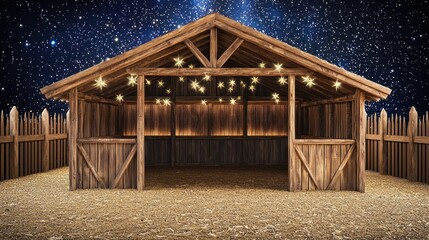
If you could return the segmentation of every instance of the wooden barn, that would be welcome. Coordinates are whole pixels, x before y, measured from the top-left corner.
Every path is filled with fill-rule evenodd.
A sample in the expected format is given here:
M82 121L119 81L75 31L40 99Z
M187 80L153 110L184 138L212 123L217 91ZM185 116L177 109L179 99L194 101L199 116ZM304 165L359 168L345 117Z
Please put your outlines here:
M340 190L365 191L365 130L366 124L365 101L385 99L392 90L336 66L216 13L206 16L138 47L43 88L41 92L49 99L67 100L69 104L69 152L70 190L86 188L145 188L145 166L173 166L280 165L287 166L288 189L292 191L303 190Z

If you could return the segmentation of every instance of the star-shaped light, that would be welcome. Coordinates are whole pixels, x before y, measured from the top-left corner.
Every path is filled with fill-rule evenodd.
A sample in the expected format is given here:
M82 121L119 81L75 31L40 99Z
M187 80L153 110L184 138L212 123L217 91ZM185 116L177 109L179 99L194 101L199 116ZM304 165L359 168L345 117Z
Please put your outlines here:
M168 106L172 105L171 104L171 102L169 98L164 99L162 100L163 104L163 105Z
M242 81L240 81L241 86L244 88L246 87L246 84Z
M193 66L195 65L191 64L187 66L191 69L195 67Z
M179 82L184 82L185 80L186 79L182 76L179 77Z
M101 76L95 80L95 84L94 85L101 90L102 90L102 88L107 86L107 82L106 84L105 80L103 80Z
M210 81L211 77L212 76L206 75L203 77L204 82L205 81Z
M151 81L148 79L145 80L146 84L146 85L150 86L151 85Z
M185 62L184 59L179 56L175 58L173 58L175 62L175 66L177 67L181 67L180 68L184 65Z
M338 89L338 87L339 89L341 85L341 81L340 83L338 80L336 80L333 85L333 88L334 86L337 91Z
M157 104L161 104L161 99L157 99L159 98L155 99L155 103Z
M171 94L171 89L166 89L166 93L169 94Z
M221 89L225 87L224 82L218 82L217 86L220 90Z
M230 87L234 87L236 85L236 81L234 79L230 79L229 81L229 85Z
M253 85L257 85L255 84L259 83L259 77L252 77L251 80L251 84Z
M302 78L304 83L305 83L307 87L313 87L311 86L315 85L314 80L316 79L309 77L311 76L303 76Z
M165 84L163 80L159 80L158 83L158 88L160 88L164 87L164 83Z
M255 85L250 85L249 88L250 91L254 92L256 89Z
M190 85L193 90L198 90L199 86L199 82L196 80L192 81L191 81Z
M124 98L122 94L118 94L117 96L116 94L116 101L121 102L125 99Z
M228 90L230 93L234 91L234 88L233 87L229 87Z
M282 86L286 84L287 84L287 79L285 77L281 76L278 80L279 84Z
M275 99L276 104L278 104L280 101L280 99Z
M222 103L223 102L223 98L219 98L219 103Z
M276 71L281 71L283 67L281 66L284 64L276 63L278 64L274 64L274 67Z
M233 105L235 105L237 100L233 98L230 99L230 104Z
M262 63L259 63L259 68L265 68L266 64L264 62L260 62Z
M279 99L279 94L277 93L273 93L272 95L272 99L277 100L275 99Z
M205 93L206 88L204 86L200 86L198 90L200 93Z
M127 77L128 81L128 85L133 87L137 84L137 80L138 76L134 74L131 74L131 75Z
M201 104L203 105L207 105L207 100L203 99L202 101L201 99Z

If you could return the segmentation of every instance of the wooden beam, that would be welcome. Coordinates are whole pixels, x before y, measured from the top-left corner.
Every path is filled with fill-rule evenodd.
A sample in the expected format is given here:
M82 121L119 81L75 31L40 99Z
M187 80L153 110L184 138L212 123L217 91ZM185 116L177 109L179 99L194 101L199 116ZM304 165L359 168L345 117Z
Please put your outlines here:
M217 68L221 68L226 62L234 53L241 45L244 41L243 39L237 37L235 40L221 56L217 61L217 65L216 66Z
M288 91L288 122L289 120L288 127L288 166L289 176L288 187L289 191L295 191L297 187L296 177L297 165L295 161L295 153L294 149L295 135L295 75L289 76Z
M365 100L365 93L361 90L357 89L355 95L355 113L352 117L356 118L355 124L356 132L355 138L356 136L357 160L357 191L361 192L365 192L365 150L366 152L365 146L366 138L365 140L366 128L366 123Z
M352 139L297 139L293 142L296 144L305 145L305 144L310 145L329 145L348 144L354 144L356 140Z
M413 106L409 112L409 120L407 128L407 139L408 137L407 152L408 156L407 157L407 179L411 181L416 181L418 180L417 167L418 169L417 160L417 146L414 141L414 139L417 135L418 121L418 115L416 110Z
M74 191L77 187L77 144L76 139L77 141L78 127L78 92L76 88L73 88L69 93L69 123L67 124L69 128L68 133L68 142L69 158L68 156L69 162L69 180L70 182L69 189Z
M122 104L112 99L109 99L102 97L94 95L85 94L80 92L79 95L79 100L83 100L88 102L103 103L120 106Z
M49 170L49 151L50 146L49 142L50 127L49 114L47 109L45 108L42 113L42 119L41 117L42 125L43 142L42 155L42 171L45 172Z
M354 95L349 95L351 96L345 96L336 98L326 99L316 101L304 102L300 105L303 107L305 107L319 105L334 103L349 102L354 100Z
M145 109L145 76L139 76L137 84L137 174L137 190L143 190L145 183L145 143L144 139L145 131L144 119L145 113L144 115Z
M379 126L378 132L379 130L379 135L381 138L379 142L378 143L378 165L380 174L386 174L388 173L387 164L387 147L386 142L384 138L387 133L387 113L383 108L382 110L379 119Z
M272 68L191 68L139 68L135 70L139 74L147 76L202 76L206 75L215 76L237 76L235 77L244 76L250 77L253 76L277 76L300 75L306 75L311 74L311 71L301 68L285 68L279 71Z
M112 188L116 188L120 180L128 168L131 161L135 155L137 150L137 146L135 143L134 145L120 169L120 170L113 181L112 182L110 187Z
M171 141L170 154L171 160L170 165L173 167L176 161L176 106L177 86L178 82L170 78L172 89L172 101L170 109L170 131Z
M77 144L77 148L78 148L80 152L88 167L89 168L96 179L101 185L102 188L106 188L105 184L104 183L104 178L98 174L94 167L91 163L89 159L89 157L87 153L83 147L82 144Z
M205 68L207 68L211 65L209 61L199 49L195 46L191 40L187 39L184 42L186 45L194 55L201 63Z
M214 68L217 66L217 59L218 59L217 55L218 51L218 43L217 32L217 28L214 28L214 27L210 29L210 65L213 69Z
M326 189L331 190L334 185L337 181L341 175L340 175L345 166L351 157L353 152L355 148L355 144L352 144L349 149L347 153L341 162L340 166L339 166L331 180Z
M307 163L307 159L305 157L303 153L296 144L294 147L294 149L290 149L289 151L293 151L295 150L297 154L300 159L302 164L306 170L311 179L315 185L317 191L318 190L322 190L318 184L318 183L315 178L310 168ZM317 161L316 159L313 161Z
M19 116L17 108L14 106L11 110L9 115L10 119L10 136L12 136L13 140L12 144L10 144L10 178L15 178L19 177L19 143L18 138L19 132L18 124L19 126Z

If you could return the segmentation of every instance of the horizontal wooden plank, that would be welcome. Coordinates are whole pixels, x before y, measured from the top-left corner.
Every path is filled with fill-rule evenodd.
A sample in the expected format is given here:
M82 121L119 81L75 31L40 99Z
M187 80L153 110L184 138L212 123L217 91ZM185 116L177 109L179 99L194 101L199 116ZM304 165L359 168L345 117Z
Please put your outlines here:
M54 140L67 139L68 136L67 133L62 133L58 134L52 134L48 135L48 140Z
M146 76L202 76L206 75L215 76L274 76L302 75L309 75L313 73L307 69L301 68L285 68L280 70L276 70L272 68L138 68L129 72L134 73L140 74Z
M369 140L380 140L382 139L381 135L373 134L366 134L366 139Z
M0 136L0 143L8 143L13 142L13 136Z
M40 134L41 135L24 135L18 136L18 142L24 142L35 141L39 141L44 140L44 135Z
M351 139L297 139L293 142L296 144L300 144L315 145L337 145L341 144L343 145L347 144L347 145L356 143L355 142L355 140Z
M330 99L319 100L317 101L305 102L301 103L301 107L305 107L319 105L334 103L349 102L354 100L354 95L349 95L351 96L346 96Z
M136 143L136 138L121 138L103 137L94 137L90 138L83 138L77 139L77 142L80 143L108 143L112 144L121 143L129 143L131 144Z
M410 139L408 136L404 136L390 135L384 135L384 139L385 141L396 142L409 142L409 138Z
M429 137L423 136L415 136L414 138L414 142L416 143L423 144L429 144Z

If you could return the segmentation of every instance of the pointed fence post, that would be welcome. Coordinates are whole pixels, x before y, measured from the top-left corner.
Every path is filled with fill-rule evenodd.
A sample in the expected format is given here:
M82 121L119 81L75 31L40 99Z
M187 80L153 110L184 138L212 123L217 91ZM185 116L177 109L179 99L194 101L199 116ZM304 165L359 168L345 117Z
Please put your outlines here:
M42 154L42 171L45 172L49 170L49 128L49 114L47 109L45 108L42 113L42 133L44 137L43 143Z
M378 142L378 167L379 173L384 175L387 174L387 150L386 143L385 139L384 139L387 132L387 112L383 109L382 109L380 114L378 127L378 131L380 136L380 140Z
M19 121L19 117L17 108L14 106L11 110L9 115L10 117L10 135L13 136L13 141L11 145L10 156L10 178L17 178L19 175L19 147L18 136L19 134L18 129Z
M407 179L411 181L417 181L417 163L416 150L416 146L414 142L414 138L417 134L418 115L416 110L413 106L410 110L409 115L409 120L407 130L407 134L409 139L408 142L407 153L408 151L407 164Z

